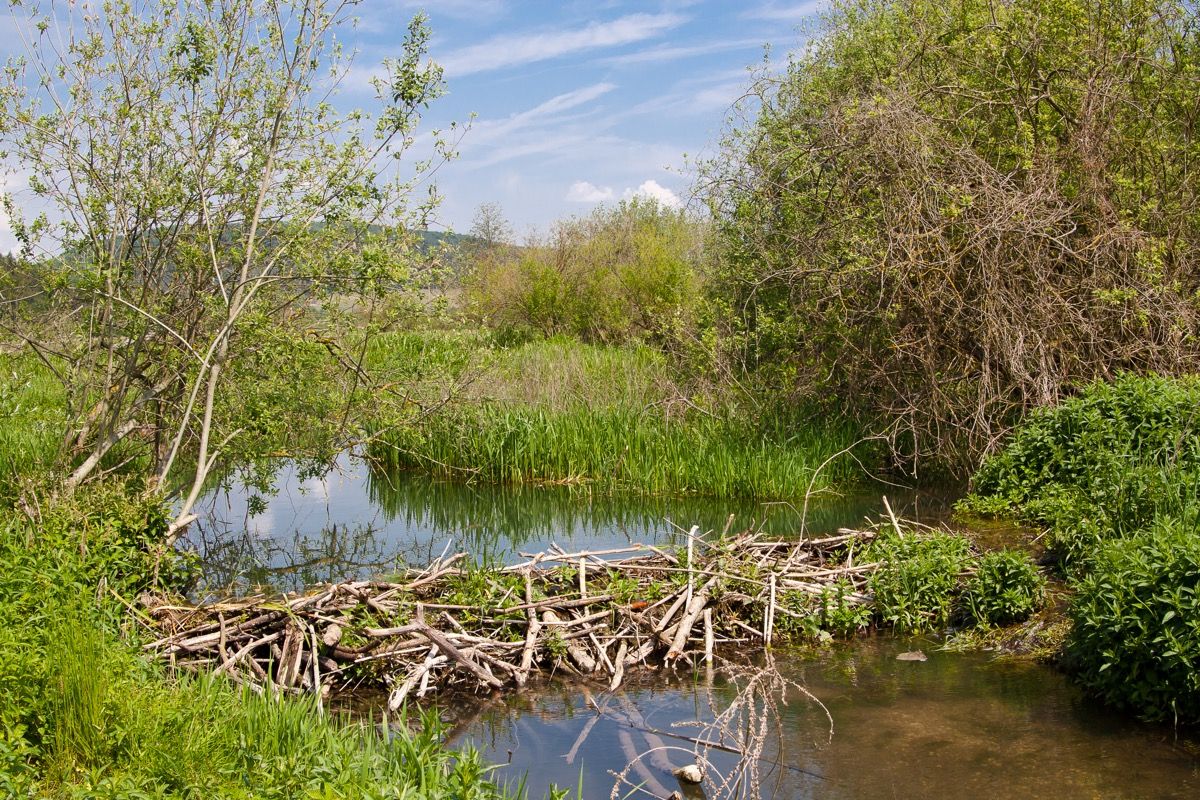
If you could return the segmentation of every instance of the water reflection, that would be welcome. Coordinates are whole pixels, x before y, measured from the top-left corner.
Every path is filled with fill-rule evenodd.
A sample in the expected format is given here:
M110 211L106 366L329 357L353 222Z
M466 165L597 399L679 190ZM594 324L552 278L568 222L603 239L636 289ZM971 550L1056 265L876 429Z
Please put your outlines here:
M900 662L894 657L914 643L881 638L811 656L778 657L785 674L810 690L828 709L835 723L832 739L824 711L797 693L792 697L764 752L765 798L985 797L1068 798L1118 797L1177 798L1200 796L1200 761L1195 740L1178 740L1169 729L1140 725L1109 713L1086 701L1062 674L1042 665L992 660L986 656L931 652L927 662ZM504 765L497 777L512 781L527 773L530 796L541 796L551 783L574 788L582 781L584 797L608 797L616 772L635 754L663 745L692 747L676 736L695 732L687 723L709 719L728 704L733 692L726 683L691 675L654 675L614 695L597 690L593 697L576 686L559 685L546 691L502 698L466 710L455 731L455 743L478 746L490 761ZM680 788L670 770L685 763L682 755L663 750L661 758L643 760L646 769L635 775L664 795ZM718 768L729 770L734 757L714 752Z
M794 504L594 494L581 487L513 487L441 481L407 473L390 474L371 468L366 462L344 453L333 471L321 478L307 475L293 463L280 464L273 494L265 495L243 488L235 480L210 492L200 503L201 520L191 529L185 545L198 552L206 567L201 594L248 591L260 586L292 591L315 582L367 577L427 562L448 547L468 549L477 560L512 561L522 552L539 551L555 543L569 549L602 549L636 542L673 543L682 529L721 530L732 513L739 528L757 526L774 535L791 536L800 533L801 509ZM872 492L850 497L821 497L809 504L805 531L815 536L880 514L880 493ZM948 495L887 490L898 513L912 518L935 519L949 509Z

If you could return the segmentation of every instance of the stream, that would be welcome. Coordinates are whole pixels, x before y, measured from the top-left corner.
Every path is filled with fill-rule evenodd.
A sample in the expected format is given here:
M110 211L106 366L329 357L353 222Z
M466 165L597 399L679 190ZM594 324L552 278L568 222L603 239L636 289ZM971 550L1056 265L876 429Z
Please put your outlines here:
M942 652L938 642L877 635L816 650L774 650L774 666L815 698L791 688L760 754L763 798L1027 797L1032 798L1200 798L1200 741L1163 726L1143 725L1095 705L1051 667L976 653ZM228 486L209 492L185 544L204 564L196 599L265 590L295 591L314 583L387 574L463 548L479 561L508 562L556 543L570 550L608 548L634 542L675 543L691 525L719 532L733 513L736 528L759 527L775 535L798 535L802 510L790 504L733 503L695 498L599 497L574 487L514 488L437 481L419 476L378 474L347 454L329 476L306 479L291 465L281 467L271 496ZM681 786L670 770L689 762L686 754L703 723L728 706L737 691L719 670L640 674L614 694L566 680L548 680L536 690L448 702L443 714L451 721L450 743L480 749L500 782L524 782L530 797L542 797L552 785L577 789L588 799L609 797L615 777L636 755L655 748L628 777L664 795L677 789L686 797L705 797L697 788ZM814 499L806 511L804 533L817 536L883 514L880 493ZM913 492L884 487L897 515L930 523L947 520L954 492ZM726 773L737 756L712 750L713 766ZM898 660L897 655L920 650L928 660Z

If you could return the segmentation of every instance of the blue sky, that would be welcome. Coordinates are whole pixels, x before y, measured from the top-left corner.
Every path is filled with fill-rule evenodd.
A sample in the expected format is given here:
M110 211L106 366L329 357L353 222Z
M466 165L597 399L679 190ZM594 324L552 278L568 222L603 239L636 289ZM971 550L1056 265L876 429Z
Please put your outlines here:
M459 147L460 158L440 168L436 181L444 199L434 227L468 231L476 208L483 202L499 202L519 237L547 229L554 219L588 213L598 204L641 193L668 203L687 203L692 179L688 161L712 155L731 106L750 84L749 67L763 65L766 46L777 65L805 42L827 0L660 0L653 2L563 0L556 2L505 0L361 0L358 25L341 36L356 52L354 66L339 88L338 106L370 110L373 91L369 80L384 58L397 55L410 18L421 10L428 14L433 35L431 54L444 67L448 93L429 110L425 130L475 118ZM17 46L13 16L0 15L0 55ZM28 202L20 174L0 174L0 188ZM0 252L15 249L16 242L0 209Z
M598 202L613 202L638 191L671 202L687 202L691 179L686 160L712 154L731 105L749 85L748 67L762 64L766 44L776 64L803 44L824 1L785 0L620 2L610 1L517 2L513 0L364 0L357 33L359 77L392 51L411 15L422 9L428 14L433 33L432 54L444 67L449 92L430 111L426 119L435 126L477 115L459 150L460 158L440 169L437 181L444 199L438 222L461 231L468 229L475 209L482 202L498 202L518 232L544 230L556 218L589 212ZM357 90L353 78L344 88L344 101L352 101Z

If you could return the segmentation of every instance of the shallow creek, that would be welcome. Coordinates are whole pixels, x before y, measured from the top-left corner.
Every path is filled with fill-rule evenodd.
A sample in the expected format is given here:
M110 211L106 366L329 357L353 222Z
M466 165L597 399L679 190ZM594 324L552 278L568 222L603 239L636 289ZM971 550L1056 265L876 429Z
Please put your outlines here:
M785 677L804 686L825 709L793 690L763 752L763 798L882 798L921 797L1170 798L1200 797L1200 739L1178 736L1168 727L1141 725L1095 706L1053 668L977 654L941 653L936 642L874 637L815 651L776 650L774 661ZM419 565L446 550L467 549L480 560L508 561L556 543L570 550L678 541L680 529L721 530L732 513L739 529L753 524L780 536L800 531L800 509L787 504L728 503L693 499L597 498L577 489L475 486L374 473L347 456L336 473L303 481L291 466L280 469L277 494L260 498L239 489L213 491L204 501L202 518L187 542L206 566L198 597L267 589L294 591L309 583L390 573L408 564ZM609 797L615 778L633 756L659 746L691 749L697 721L707 721L734 696L728 683L704 671L641 675L614 694L568 682L550 682L537 690L454 704L445 712L453 721L451 742L480 748L502 782L525 779L530 797L542 797L551 784L583 789L583 798ZM808 509L805 531L815 536L883 513L879 493L814 501ZM670 768L688 762L681 751L664 750L645 758L630 780L697 798L705 795L679 785ZM886 489L897 515L929 522L946 518L950 493L916 493ZM714 766L727 771L736 757L714 751ZM897 660L896 655L919 649L926 661Z

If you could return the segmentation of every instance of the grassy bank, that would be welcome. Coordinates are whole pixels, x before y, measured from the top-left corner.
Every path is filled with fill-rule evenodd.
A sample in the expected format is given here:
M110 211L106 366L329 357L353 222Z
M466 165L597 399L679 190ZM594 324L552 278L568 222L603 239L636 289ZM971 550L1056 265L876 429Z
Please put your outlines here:
M479 370L466 384L461 400L409 427L397 427L379 438L371 452L386 467L427 472L440 476L512 484L583 484L606 491L770 499L802 497L807 491L849 485L863 476L862 462L840 451L853 449L859 433L853 425L798 413L783 414L712 399L687 397L673 381L663 357L642 346L604 347L557 339L489 351L486 360L459 358L457 363ZM395 360L412 351L411 337L397 340ZM869 462L865 447L856 452Z
M20 480L29 480L44 473L58 452L65 429L65 410L62 386L48 369L29 353L17 355L0 354L0 496L11 493Z
M1085 687L1114 706L1126 708L1146 718L1200 724L1200 515L1200 377L1174 379L1125 375L1110 384L1097 383L1069 401L1031 416L1004 450L984 464L975 480L975 493L961 505L968 512L1015 517L1043 527L1073 594L1070 611L1072 625L1063 660Z
M146 662L139 653L139 626L129 604L142 589L183 578L178 562L151 544L162 534L163 514L156 506L131 503L119 488L90 489L71 502L45 505L38 525L11 512L0 512L0 561L6 566L0 582L0 697L0 793L8 797L153 798L166 797L281 798L499 798L507 795L486 781L486 771L473 753L453 754L442 747L433 719L418 732L396 731L386 740L373 728L317 713L315 700L300 698L270 699L239 689L220 677L177 681Z

